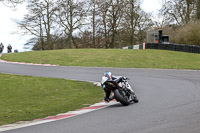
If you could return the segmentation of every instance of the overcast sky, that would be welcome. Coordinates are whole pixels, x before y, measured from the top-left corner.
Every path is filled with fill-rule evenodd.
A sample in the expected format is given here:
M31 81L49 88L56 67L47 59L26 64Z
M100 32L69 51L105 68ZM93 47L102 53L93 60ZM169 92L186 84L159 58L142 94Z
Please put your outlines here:
M24 45L22 44L25 44L27 39L28 39L28 36L22 36L18 34L16 34L17 30L19 33L19 29L18 29L16 24L11 20L14 19L22 19L24 15L25 14L27 13L25 4L22 4L17 6L17 10L13 10L0 3L0 42L2 42L3 43L5 48L3 52L7 52L7 50L6 48L8 44L11 44L13 48L13 52L16 48L17 49L21 52L25 50L23 50ZM147 12L151 12L155 14L160 9L162 4L162 0L142 0L142 3L141 8Z

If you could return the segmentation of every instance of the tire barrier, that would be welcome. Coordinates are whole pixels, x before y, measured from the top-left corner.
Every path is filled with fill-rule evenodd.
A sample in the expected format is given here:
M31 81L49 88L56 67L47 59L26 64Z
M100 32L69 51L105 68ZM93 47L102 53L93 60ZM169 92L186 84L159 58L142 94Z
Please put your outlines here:
M200 46L189 45L181 44L171 44L155 43L146 43L146 49L154 49L169 50L178 51L185 52L196 53L200 53Z

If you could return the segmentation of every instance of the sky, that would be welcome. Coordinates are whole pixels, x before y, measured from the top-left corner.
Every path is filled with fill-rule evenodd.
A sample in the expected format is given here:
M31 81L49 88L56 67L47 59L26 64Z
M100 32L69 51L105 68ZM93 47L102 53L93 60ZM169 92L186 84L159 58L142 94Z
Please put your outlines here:
M153 14L157 14L158 10L161 9L162 5L162 1L164 0L140 0L142 1L141 8L146 12L152 12Z
M26 9L25 4L21 5L18 6L16 11L7 7L1 3L0 4L0 43L1 41L4 45L4 51L2 52L6 52L7 50L6 48L8 44L11 44L13 48L13 50L18 49L20 51L24 51L23 49L23 45L21 44L25 44L27 39L27 37L19 35L20 34L13 34L19 31L16 24L14 23L12 19L18 19L23 18L24 14L26 13Z
M22 19L23 17L27 12L25 4L21 4L17 6L16 10L11 9L0 3L0 43L2 42L4 45L4 53L7 52L7 45L10 44L11 44L13 48L13 52L16 48L20 52L22 52L27 51L23 49L24 45L28 39L30 37L26 36L21 36L23 35L19 34L16 33L20 31L19 29L13 20L14 19ZM149 12L153 12L151 13L156 14L161 7L162 5L162 0L141 0L142 2L141 7L144 11Z

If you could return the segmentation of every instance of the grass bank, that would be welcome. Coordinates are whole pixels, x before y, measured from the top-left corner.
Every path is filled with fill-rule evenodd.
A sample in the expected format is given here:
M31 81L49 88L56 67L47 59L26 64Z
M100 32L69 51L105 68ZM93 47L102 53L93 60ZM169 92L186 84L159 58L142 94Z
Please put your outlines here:
M47 116L55 115L59 113L63 113L71 110L75 110L95 103L101 101L103 98L103 91L99 87L95 87L92 83L71 81L71 80L60 79L50 78L44 78L25 76L18 76L14 75L0 74L0 86L1 84L0 91L0 125L12 123L19 121L27 121L40 118L43 118Z
M174 69L200 69L200 54L196 54L183 52L170 51L160 50L133 50L113 49L66 49L62 50L39 51L37 51L20 53L3 55L2 59L6 59L10 61L27 62L35 63L50 64L56 64L64 66L80 66L101 67L110 67L133 68L151 68Z

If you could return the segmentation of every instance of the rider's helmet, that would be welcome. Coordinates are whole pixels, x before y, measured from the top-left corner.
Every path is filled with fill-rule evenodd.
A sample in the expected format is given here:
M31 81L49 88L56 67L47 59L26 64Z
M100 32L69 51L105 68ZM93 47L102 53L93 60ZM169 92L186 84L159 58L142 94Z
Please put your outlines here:
M110 72L105 72L104 75L106 77L110 80L112 80L112 73Z

